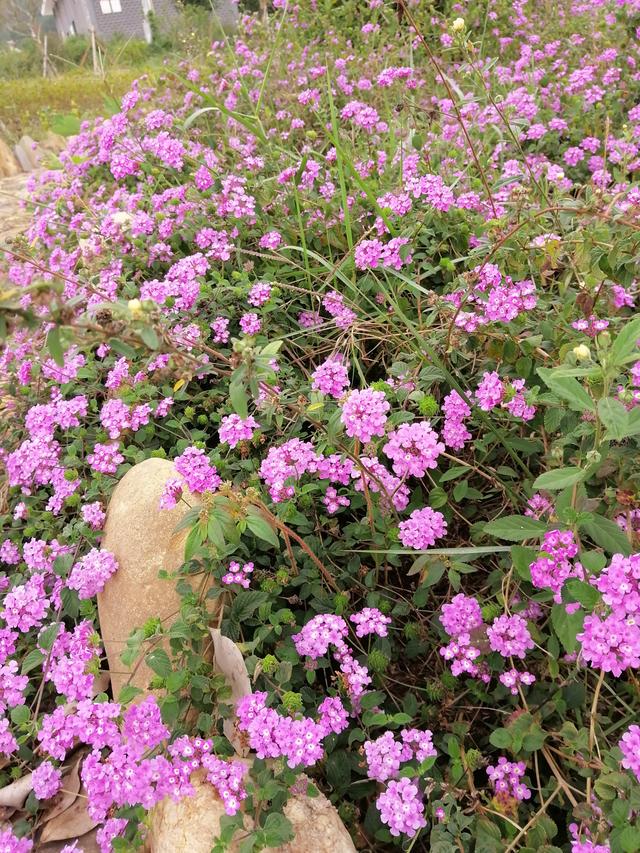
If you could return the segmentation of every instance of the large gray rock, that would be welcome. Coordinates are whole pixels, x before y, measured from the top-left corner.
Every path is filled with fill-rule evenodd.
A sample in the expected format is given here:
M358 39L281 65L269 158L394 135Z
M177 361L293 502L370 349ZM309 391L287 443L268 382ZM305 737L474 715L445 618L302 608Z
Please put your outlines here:
M158 617L167 625L178 615L180 607L180 599L175 589L176 581L157 577L161 568L174 573L184 562L184 545L188 530L175 531L188 508L182 501L173 510L160 510L159 503L165 482L176 474L173 464L168 460L152 458L132 467L117 485L109 504L101 547L114 553L120 568L108 581L103 592L98 595L98 607L101 633L109 663L113 693L115 700L124 685L129 683L144 690L148 689L153 673L143 662L138 662L129 672L120 659L128 638L134 629L142 627L149 619ZM191 506L197 505L197 500L186 491L184 497Z
M149 831L146 841L146 853L209 853L220 833L220 818L225 814L223 806L213 787L204 780L200 772L191 776L196 796L185 798L177 803L170 798L166 798L152 810ZM355 847L336 810L322 794L312 798L305 795L294 795L286 805L284 813L291 822L295 833L293 840L276 849L281 853L355 853ZM236 837L228 849L232 853L237 853L242 838L240 832L236 832ZM249 832L253 825L251 818L245 814L244 827Z
M212 14L222 29L226 33L233 33L237 29L239 18L238 3L233 0L213 0L212 7Z

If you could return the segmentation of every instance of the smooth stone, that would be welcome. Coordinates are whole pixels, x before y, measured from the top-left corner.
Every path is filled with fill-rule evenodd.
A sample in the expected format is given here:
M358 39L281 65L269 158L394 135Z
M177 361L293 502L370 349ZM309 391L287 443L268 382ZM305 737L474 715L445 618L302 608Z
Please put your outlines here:
M21 169L19 164L11 149L4 140L0 138L0 178L12 177L20 173Z
M173 573L184 563L184 545L189 530L175 530L188 509L183 501L171 510L160 509L159 502L166 480L177 475L173 463L166 459L150 458L132 467L117 485L109 503L101 547L113 553L120 566L97 598L101 634L110 666L113 695L115 700L127 682L146 691L153 673L144 662L138 662L128 671L120 659L130 634L153 618L160 618L165 626L179 614L181 600L175 589L176 579L159 579L160 569ZM185 491L184 498L192 507L199 504L194 497Z
M223 805L214 788L204 780L202 772L198 772L191 776L196 795L187 797L176 803L169 797L159 803L152 811L145 849L149 853L176 853L181 850L190 853L209 853L220 834L220 818L225 814ZM295 795L286 804L284 813L291 822L295 835L291 841L277 848L267 848L282 853L355 853L355 847L335 808L323 794L311 798L305 795ZM237 830L236 836L227 849L232 853L237 853L243 835ZM244 816L244 826L247 831L252 830L253 822L249 815Z
M14 153L23 171L28 172L33 171L38 168L42 156L38 150L38 146L30 136L24 135L14 147Z

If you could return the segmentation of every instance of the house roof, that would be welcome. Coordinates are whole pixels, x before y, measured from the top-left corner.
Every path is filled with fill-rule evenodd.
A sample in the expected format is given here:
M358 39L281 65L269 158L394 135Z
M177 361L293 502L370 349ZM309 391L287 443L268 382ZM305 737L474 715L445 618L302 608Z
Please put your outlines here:
M54 13L54 8L56 4L57 0L42 0L41 14L44 16L51 15Z

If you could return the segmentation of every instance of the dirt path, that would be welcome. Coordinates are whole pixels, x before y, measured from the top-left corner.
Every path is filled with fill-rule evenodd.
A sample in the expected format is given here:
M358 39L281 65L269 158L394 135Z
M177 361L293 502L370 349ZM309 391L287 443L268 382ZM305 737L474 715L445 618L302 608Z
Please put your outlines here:
M31 173L22 173L13 177L0 179L0 245L9 238L18 235L24 228L29 219L29 213L21 206L20 202L28 197L26 186Z

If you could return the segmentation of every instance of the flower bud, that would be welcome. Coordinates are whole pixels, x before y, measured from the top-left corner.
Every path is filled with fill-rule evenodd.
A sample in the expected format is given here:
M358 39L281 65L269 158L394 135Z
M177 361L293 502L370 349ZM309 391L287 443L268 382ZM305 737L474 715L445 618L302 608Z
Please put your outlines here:
M591 358L591 353L589 347L584 344L581 344L575 347L574 347L572 351L578 361L585 361Z

